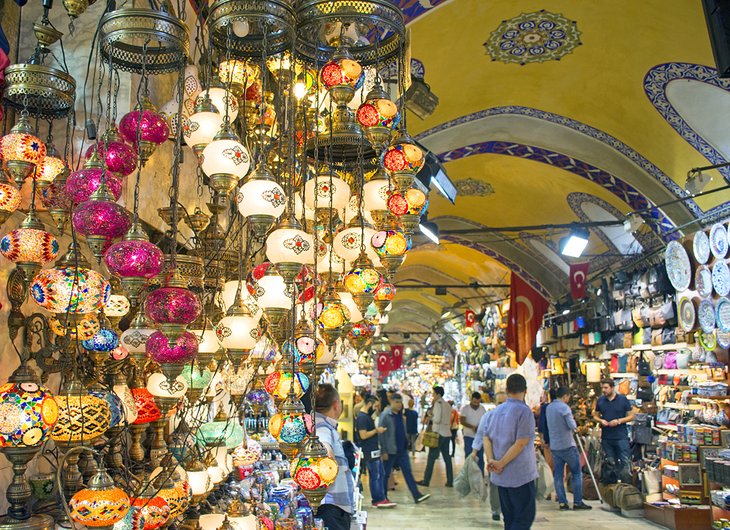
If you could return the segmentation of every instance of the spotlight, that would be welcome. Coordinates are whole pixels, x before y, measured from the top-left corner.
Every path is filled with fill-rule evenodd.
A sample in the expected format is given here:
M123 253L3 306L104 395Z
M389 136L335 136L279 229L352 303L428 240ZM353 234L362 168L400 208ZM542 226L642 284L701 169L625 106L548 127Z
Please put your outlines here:
M565 309L562 311L562 315L566 315L570 313L570 310L569 309Z
M589 231L583 228L573 228L568 237L564 238L560 241L560 251L563 255L576 258L580 257L587 246L589 241Z
M687 193L693 196L701 192L712 180L712 176L697 170L691 170L688 174L685 186Z
M420 232L430 239L433 242L438 245L439 243L439 231L438 226L436 223L425 220L425 218L422 218L419 227Z
M596 295L599 296L602 294L602 289L603 288L599 287L596 292Z
M405 354L407 355L411 355L412 351L412 348L410 347L406 347L405 350Z
M425 345L426 343L426 346L430 345L432 338L430 335L426 340Z

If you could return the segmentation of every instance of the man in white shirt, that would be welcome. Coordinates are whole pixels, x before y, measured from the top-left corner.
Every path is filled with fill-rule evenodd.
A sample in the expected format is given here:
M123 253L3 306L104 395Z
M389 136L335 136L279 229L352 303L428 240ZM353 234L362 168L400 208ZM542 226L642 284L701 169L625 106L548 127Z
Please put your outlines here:
M470 456L476 432L481 419L487 411L481 404L481 394L478 392L473 392L469 403L463 406L460 411L460 422L463 428L463 433L465 457ZM478 453L478 459L480 470L484 473L484 453L482 448Z
M437 448L429 448L427 464L423 480L417 484L425 487L429 487L434 465L440 454L443 458L445 463L447 479L446 487L453 487L453 471L449 448L451 440L451 407L443 398L445 392L443 387L437 386L433 388L433 401L430 418L432 425L432 430L439 434L439 444Z

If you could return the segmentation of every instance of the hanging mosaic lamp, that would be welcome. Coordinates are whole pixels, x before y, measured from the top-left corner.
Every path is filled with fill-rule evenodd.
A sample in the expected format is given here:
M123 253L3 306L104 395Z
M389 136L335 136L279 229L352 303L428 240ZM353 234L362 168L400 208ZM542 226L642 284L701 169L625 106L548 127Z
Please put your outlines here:
M121 488L116 487L111 477L105 470L101 469L91 479L86 487L75 494L69 502L69 510L72 521L77 524L92 528L101 527L110 527L125 517L130 508L130 498Z
M0 150L4 164L15 180L16 184L20 187L25 179L33 174L36 168L46 156L46 146L35 134L26 115L22 115L16 125L12 128L10 133L0 138Z
M295 395L290 395L281 406L278 413L274 414L269 421L268 428L271 435L279 441L280 449L289 460L293 459L299 452L301 446L311 428L311 419L305 413L304 407L300 400Z
M390 212L398 218L405 233L409 236L413 234L418 227L422 214L427 210L428 206L427 195L419 188L411 187L404 194L398 191L392 194L388 200L388 207Z
M337 477L338 466L335 460L328 456L326 449L316 436L309 435L306 439L303 446L296 459L292 460L290 469L292 478L301 489L313 510L318 508L331 485Z
M110 127L102 134L101 138L98 142L87 149L86 155L86 159L89 160L96 154L98 158L106 164L107 170L113 173L127 176L134 172L137 165L138 159L137 153L134 148L125 142L116 124L112 123Z
M347 334L347 338L350 343L358 352L362 352L371 342L375 334L376 328L375 324L369 320L365 319L360 322L352 325Z
M125 208L115 202L104 182L91 196L89 200L77 205L72 217L73 225L77 232L85 237L93 255L100 261L106 248L111 240L121 237L129 230L131 223L128 213Z
M144 96L139 107L123 116L120 122L119 129L124 139L138 149L139 157L143 164L149 159L157 147L166 141L169 135L169 128L165 118L157 110L148 97Z
M135 401L137 413L137 417L133 424L140 425L150 423L159 419L161 415L161 413L154 400L154 398L147 388L143 387L141 388L132 388L131 391Z
M381 284L376 290L374 294L374 302L381 315L383 315L386 307L392 302L396 292L395 286L387 279L383 277L383 281Z
M10 183L6 178L4 172L0 172L0 225L6 222L9 217L17 210L21 202L21 194L17 187Z
M405 254L411 247L412 243L411 238L406 235L403 230L399 228L395 222L394 218L391 217L385 229L378 232L372 237L371 243L389 274L391 278L397 269L402 263L405 258Z
M306 393L309 388L309 379L305 374L298 372L293 373L284 371L274 371L266 377L264 384L264 388L276 401L284 401L290 393L300 398Z
M343 177L336 173L321 172L315 177L311 178L305 183L304 190L305 206L311 210L329 211L330 208L341 212L346 208L351 195L351 190L349 185Z
M166 286L158 289L147 295L145 303L145 311L148 318L154 323L158 324L170 343L170 347L174 347L178 338L184 333L187 325L195 321L201 313L202 308L198 297L191 291L185 287L185 282L180 278L179 273L175 273Z
M254 233L258 239L262 239L273 224L284 213L287 198L283 189L276 181L266 164L261 163L246 177L236 197L239 212L253 228Z
M50 435L51 439L58 443L90 442L102 435L109 428L111 420L111 411L108 403L102 398L92 395L76 380L72 380L55 398L59 412L58 421Z
M301 372L308 374L312 372L316 363L325 353L326 345L316 337L314 329L304 320L300 320L296 325L293 338L287 340L284 344L281 349L282 354L295 362Z
M219 86L213 86L200 95L207 93L214 107L222 117L228 116L228 120L231 124L235 121L239 114L238 98L223 87ZM245 98L248 94L244 94Z
M281 221L266 239L266 255L269 261L274 265L286 284L291 286L302 269L302 265L314 264L314 237L302 230L297 220L292 216Z
M357 120L371 145L378 152L386 147L390 138L391 132L399 123L400 117L397 105L393 102L383 88L379 77L377 77L373 88L367 95L365 100L358 109L356 114Z
M0 241L0 253L9 260L15 263L18 268L23 271L26 282L30 283L35 276L41 269L43 265L55 259L58 253L59 247L57 239L46 230L44 225L37 216L35 209L31 209L19 228L8 233Z
M343 277L343 286L352 295L357 306L361 313L365 313L368 307L373 301L374 297L374 293L383 281L382 276L375 268L363 250L359 257L355 262L352 269Z
M26 368L22 366L10 376L10 382L0 386L0 419L0 448L13 447L23 448L34 447L39 447L47 440L57 421L59 413L57 404L51 392L36 381L37 377Z
M92 338L82 341L81 345L86 349L91 351L110 352L118 347L119 341L118 335L112 330L105 328L101 328Z
M210 179L210 186L217 192L223 195L227 195L234 190L249 171L251 160L248 150L242 143L231 127L230 122L225 121L211 143L204 148L201 157L201 167L203 171Z
M42 190L46 188L58 177L68 173L68 168L66 163L51 142L47 146L47 151L46 155L40 163L35 167L35 177L38 187Z
M199 159L206 146L211 143L220 129L223 122L223 116L212 103L208 91L204 91L197 98L193 114L186 121L183 126L183 139Z
M137 507L141 510L145 521L143 530L155 530L165 524L170 517L170 508L167 501L154 492L155 488L144 482L142 493L137 497L132 500L132 506Z
M102 309L108 298L111 289L109 283L97 272L84 267L79 268L68 266L41 270L34 278L30 286L31 295L36 303L48 311L54 313L67 313L80 314L91 313Z
M350 320L350 313L337 295L333 288L329 288L315 309L315 317L321 332L330 347L341 334L345 326Z
M66 180L65 189L68 196L74 204L80 204L90 199L92 195L99 187L103 179L104 180L108 191L116 202L121 195L122 187L122 180L115 174L108 171L105 172L96 151L93 151L90 158L85 162L83 168L80 170L72 172Z
M104 262L111 273L121 278L121 287L135 306L138 302L140 293L148 281L161 272L164 260L164 255L158 247L150 242L147 235L138 223L134 223L121 241L112 244L104 254Z
M215 327L215 332L220 346L226 349L234 363L234 367L239 367L241 362L246 360L259 338L258 319L251 314L239 295L236 301L231 305L226 314Z
M148 339L156 330L146 317L143 309L139 309L137 313L130 324L129 328L120 334L120 344L125 347L135 360L142 360L146 353L146 344Z
M188 331L183 332L176 340L174 346L170 347L168 337L161 331L154 331L147 340L146 347L148 356L153 360L159 364L169 363L176 364L183 364L193 360L196 356L198 352L198 341L196 336L192 333Z
M410 188L414 181L416 175L420 170L425 162L425 156L423 151L407 133L401 132L382 153L381 161L396 189L404 192Z
M360 257L361 248L364 248L366 253L370 260L374 262L379 259L377 254L371 244L372 238L377 231L358 214L350 220L346 227L339 231L333 238L333 247L337 255L347 262L352 263Z

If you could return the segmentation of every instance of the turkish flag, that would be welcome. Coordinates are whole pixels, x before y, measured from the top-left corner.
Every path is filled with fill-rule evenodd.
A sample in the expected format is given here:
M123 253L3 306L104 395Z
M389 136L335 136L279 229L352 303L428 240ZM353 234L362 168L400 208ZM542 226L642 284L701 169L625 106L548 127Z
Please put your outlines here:
M530 352L536 340L536 334L540 327L543 317L549 306L548 301L536 290L516 274L512 272L510 288L510 305L506 337L506 346L516 353L517 360L520 365Z
M571 295L574 301L578 301L584 299L586 295L586 283L589 267L588 261L583 263L570 264L570 285Z
M402 345L391 345L391 353L390 370L396 370L401 368L403 359L403 353L404 349Z
M391 368L391 361L390 356L388 352L379 352L377 359L377 369L381 377L381 378L385 376L390 372Z
M474 312L474 311L467 309L465 312L465 326L470 328L473 327L476 321L476 316Z

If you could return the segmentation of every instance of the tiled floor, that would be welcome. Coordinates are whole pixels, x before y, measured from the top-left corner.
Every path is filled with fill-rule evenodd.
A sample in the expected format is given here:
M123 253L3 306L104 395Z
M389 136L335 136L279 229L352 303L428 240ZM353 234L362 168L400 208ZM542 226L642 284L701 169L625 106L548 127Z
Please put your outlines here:
M492 521L488 503L483 503L474 497L462 498L451 488L443 488L445 483L443 462L439 461L436 465L430 488L422 488L423 492L431 493L432 497L427 501L419 505L414 504L400 473L395 476L398 484L395 492L390 492L389 499L399 504L395 509L379 510L370 507L370 497L366 478L364 478L365 496L362 508L368 511L367 530L445 530L498 529L503 527L503 523ZM589 502L595 508L588 512L559 512L555 502L542 501L538 503L538 510L533 530L627 530L655 529L663 528L641 519L630 519L601 509L599 501ZM425 453L418 453L414 463L414 475L417 481L422 478L426 460ZM463 459L457 456L455 474L460 469ZM463 447L458 447L457 451L463 451Z

